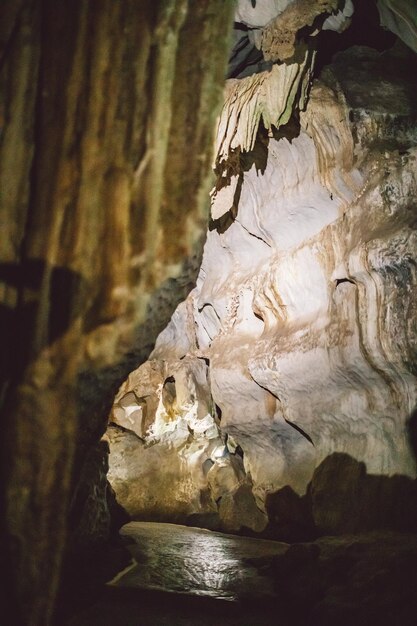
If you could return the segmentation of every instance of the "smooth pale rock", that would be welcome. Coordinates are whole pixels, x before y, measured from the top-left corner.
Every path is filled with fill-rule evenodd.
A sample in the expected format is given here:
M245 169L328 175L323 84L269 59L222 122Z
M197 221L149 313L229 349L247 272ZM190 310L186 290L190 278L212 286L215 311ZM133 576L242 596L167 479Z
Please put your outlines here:
M339 10L335 15L331 15L327 17L323 24L322 29L325 30L332 30L339 33L344 31L350 24L350 19L354 12L354 6L352 0L346 0L345 4L342 10Z
M160 396L157 392L162 389L165 380L168 376L167 371L167 366L165 361L149 361L142 365L139 372L134 372L130 374L128 379L121 387L115 399L110 418L110 422L132 431L138 436L142 438L146 437L146 433L152 422L160 401Z
M239 180L239 176L236 175L231 177L230 183L218 189L214 188L211 193L211 218L215 220L234 208L234 200Z
M209 392L221 415L221 434L230 436L243 453L243 466L249 482L221 496L218 514L231 529L246 525L247 514L252 529L260 529L274 494L287 487L294 494L289 501L301 530L300 512L307 510L319 532L343 532L377 527L381 520L386 527L407 528L405 505L414 493L415 460L410 440L410 417L416 402L416 271L417 234L415 224L417 136L412 100L416 88L414 75L404 67L404 58L386 53L382 56L368 48L355 48L338 55L323 75L323 82L316 82L294 138L269 138L266 163L259 169L255 163L243 171L239 202L234 220L208 233L198 283L165 332L168 354L172 354L177 330L186 328L191 352L209 362ZM279 503L274 514L283 517L281 528L291 523ZM330 465L335 453L343 453L346 464ZM159 359L165 354L162 334L157 347ZM295 501L306 492L311 500ZM397 481L388 478L394 474L402 475ZM183 329L177 345L183 346ZM402 511L400 521L392 511ZM230 120L234 110L230 99ZM373 88L378 83L380 96Z
M292 0L257 0L257 2L251 2L247 0L239 0L237 4L235 15L235 20L253 28L264 26L284 10L291 4Z
M217 459L209 471L207 475L208 484L210 489L213 500L217 502L223 495L232 492L245 482L246 476L241 458L238 456L227 455Z
M193 327L193 312L189 302L186 301L179 304L171 318L169 325L161 332L156 341L155 347L151 354L151 359L157 359L162 357L172 359L180 359L190 352L196 349L195 334Z

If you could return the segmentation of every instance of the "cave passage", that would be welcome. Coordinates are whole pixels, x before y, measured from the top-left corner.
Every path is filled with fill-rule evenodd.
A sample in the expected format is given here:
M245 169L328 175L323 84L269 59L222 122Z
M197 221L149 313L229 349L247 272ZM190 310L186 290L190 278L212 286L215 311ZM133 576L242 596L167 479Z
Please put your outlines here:
M417 0L80 0L3 0L0 4L0 203L0 313L0 511L0 561L8 575L0 593L0 626L350 626L416 626L417 607L417 167Z

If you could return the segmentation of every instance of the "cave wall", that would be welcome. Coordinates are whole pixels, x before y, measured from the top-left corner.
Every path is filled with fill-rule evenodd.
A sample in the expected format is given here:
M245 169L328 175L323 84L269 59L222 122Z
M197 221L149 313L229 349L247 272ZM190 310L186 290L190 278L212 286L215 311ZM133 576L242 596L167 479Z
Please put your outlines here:
M400 43L383 52L359 45L340 52L313 82L311 78L315 58L318 14L324 27L335 7L301 3L297 12L291 4L272 21L256 22L248 6L243 18L261 31L257 46L274 66L227 81L224 106L219 120L214 167L218 178L212 192L212 216L196 287L177 309L166 329L160 334L149 362L131 374L116 396L106 437L111 449L109 477L119 501L133 517L198 522L228 530L276 531L281 538L293 537L290 529L316 533L353 532L382 526L417 530L415 466L416 346L416 158L416 55ZM297 37L301 24L311 27L310 36ZM341 24L345 28L349 19L347 2ZM152 476L159 478L152 490Z
M224 528L261 530L272 517L313 515L323 531L338 528L349 511L332 505L353 498L378 512L374 475L402 474L383 488L407 499L415 465L406 428L415 400L415 120L413 58L401 51L382 58L366 50L339 59L310 89L319 31L344 31L351 17L352 2L239 0L236 17L242 24L256 71L255 78L239 52L226 93L214 163L213 216L196 289L186 298L197 276L210 178L213 124L219 109L234 3L219 0L148 2L5 0L0 6L0 264L2 467L2 561L9 574L2 592L2 608L12 609L5 621L45 626L51 619L70 522L72 543L107 537L109 522L106 498L106 445L111 444L110 475L121 503L136 516L153 515L178 520L201 515ZM380 1L382 18L408 43L415 19L411 10L399 13L397 1ZM149 362L122 385L111 411L107 442L98 444L119 383L145 359L178 302L182 300ZM162 473L159 489L145 494L142 485L153 486L153 468ZM314 499L308 512L300 495L306 490ZM242 51L242 30L234 35Z
M203 230L212 146L212 130L220 102L231 21L232 2L172 0L165 2L142 2L22 0L2 3L0 10L0 125L0 227L2 240L0 261L2 466L2 562L9 575L1 603L8 610L7 623L50 624L67 532L68 513L88 452L93 449L105 427L106 406L129 368L143 360L178 301L185 297L193 283Z

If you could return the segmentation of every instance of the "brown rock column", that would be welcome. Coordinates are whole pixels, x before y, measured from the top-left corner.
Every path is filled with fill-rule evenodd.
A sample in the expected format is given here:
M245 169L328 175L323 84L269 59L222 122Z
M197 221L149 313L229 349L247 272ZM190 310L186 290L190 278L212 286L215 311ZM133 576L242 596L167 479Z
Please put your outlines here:
M104 329L114 336L114 355L106 353L107 363L119 357L118 337L143 319L143 299L175 270L179 250L158 246L169 233L164 215L171 211L170 222L183 219L182 211L197 216L195 229L181 247L181 255L189 254L202 214L210 154L212 125L220 103L233 3L215 0L196 3L185 0L115 2L111 0L28 0L19 3L5 1L0 8L1 85L0 192L0 298L2 358L1 403L3 434L1 443L4 564L11 582L5 598L17 621L33 626L47 626L51 618L65 543L73 458L78 429L77 377L80 369L100 367L86 347ZM176 203L170 208L172 169L181 177L181 191L188 204ZM171 160L169 147L185 137L193 137L193 126L199 138ZM142 259L139 272L131 271L139 254ZM183 67L188 60L190 73Z

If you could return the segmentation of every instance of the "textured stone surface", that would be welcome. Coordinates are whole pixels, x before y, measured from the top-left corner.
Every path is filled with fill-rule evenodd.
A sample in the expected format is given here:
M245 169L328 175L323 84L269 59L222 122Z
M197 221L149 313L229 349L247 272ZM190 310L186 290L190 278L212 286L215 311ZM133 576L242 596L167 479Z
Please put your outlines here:
M407 441L406 421L415 404L415 346L413 330L416 324L415 271L416 235L414 217L415 172L415 114L411 100L403 97L407 89L390 82L390 62L369 51L357 50L342 57L327 85L314 85L306 112L302 115L300 133L292 142L270 139L267 164L262 177L254 166L244 176L236 219L224 233L210 231L196 292L189 297L194 301L199 350L209 359L213 398L222 410L222 429L232 434L245 452L245 463L256 485L267 491L288 483L301 491L314 466L336 449L365 461L369 472L387 474L396 472L414 475L414 460ZM358 73L387 78L387 96L375 102L368 90L362 103L354 99L362 88L354 86ZM335 91L340 84L344 89L348 107ZM361 151L355 160L354 138L360 138ZM394 138L391 124L396 118L398 129Z
M227 93L218 129L216 141L216 148L217 160L219 164L227 160L232 152L240 149L244 152L249 152L253 150L260 123L269 130L287 123L295 107L303 108L306 100L306 88L310 76L309 71L312 61L312 55L307 47L300 53L300 60L296 63L274 65L270 71L257 74L245 78L228 81L226 89Z
M111 451L108 477L120 505L135 519L200 523L206 519L228 531L237 531L244 527L260 531L266 527L266 517L257 507L251 488L251 482L245 471L241 457L229 441L226 446L219 429L219 421L210 393L207 364L204 359L186 357L178 361L149 360L130 375L117 394L110 418L110 425L105 436Z
M2 444L1 508L5 515L4 542L11 554L2 555L12 589L5 592L9 606L14 606L15 621L45 626L50 621L64 547L70 505L76 506L81 531L102 537L105 502L105 450L97 447L115 391L130 369L143 360L178 302L188 293L194 279L192 265L199 248L206 205L214 123L220 102L233 6L233 2L172 0L165 2L54 2L50 0L28 0L0 3L0 226L2 242L0 249L0 399L3 431ZM96 495L96 513L92 510L91 493ZM71 512L73 527L78 526L74 508ZM0 621L12 624L10 616Z
M338 4L337 0L296 0L289 5L280 15L262 30L261 41L261 48L266 60L277 61L283 61L291 58L295 54L296 48L296 38L299 30L303 28L304 32L309 29L318 18L323 22L328 15L337 12Z
M382 526L416 527L415 511L406 513L406 502L415 497L415 459L412 441L415 426L413 412L416 401L416 264L417 236L415 216L416 160L415 58L406 52L381 53L358 47L339 54L314 85L298 128L257 137L256 149L236 160L236 176L240 178L231 209L209 229L197 285L158 340L152 359L203 357L209 364L210 392L220 417L221 438L230 437L243 453L243 465L259 511L265 513L268 498L286 487L295 495L286 500L301 529L303 514L310 515L317 532L350 532ZM217 502L229 520L239 516L231 494ZM220 127L230 128L235 118L232 100L223 110ZM292 523L285 504L276 505L275 514ZM215 217L228 208L223 202ZM402 522L394 513L401 509ZM300 495L312 500L298 502Z
M265 520L268 498L284 487L298 517L304 509L303 493L317 465L318 478L310 487L316 523L324 529L344 524L344 516L322 494L335 491L322 464L333 450L349 452L371 472L414 474L404 423L414 401L415 347L414 285L415 85L408 76L413 60L360 50L338 59L315 87L299 128L297 114L306 104L316 31L304 33L296 19L290 31L291 64L241 84L252 88L234 90L244 125L225 107L229 125L215 188L224 196L210 230L197 290L182 304L160 339L152 359L167 362L175 382L164 378L160 392L150 393L160 411L154 415L150 399L126 395L115 408L113 433L130 445L133 463L140 463L136 450L160 458L158 450L169 450L181 470L173 482L189 477L185 500L170 493L174 511L180 501L183 514L218 516L216 498L225 518L257 529ZM2 460L1 502L4 518L5 569L11 573L2 593L28 624L48 624L57 587L69 516L73 532L68 554L75 554L78 539L87 544L89 532L101 539L106 535L111 492L106 483L106 446L98 444L117 386L147 355L177 301L184 299L192 286L207 199L212 124L219 104L233 3L218 0L151 2L5 0L0 7L0 225L1 229L0 288ZM264 28L289 6L287 1L239 2L240 23L250 27L250 44L257 60ZM352 463L348 493L358 494L360 511L374 480ZM325 17L322 28L344 28L350 2L340 11ZM203 360L209 386L191 401L190 379L198 380ZM219 447L211 454L207 432L220 420ZM203 397L204 414L192 413ZM179 451L186 451L186 463L178 463ZM395 480L383 488L400 491ZM186 373L185 363L193 363L193 375ZM208 414L211 426L199 432ZM262 56L258 70L270 68ZM393 0L385 6L410 6ZM187 355L182 368L174 361Z
M107 430L107 438L110 444L112 455L110 470L108 475L119 502L136 519L147 518L159 520L171 519L183 521L192 513L211 513L216 509L207 494L206 476L212 464L216 454L222 454L224 449L212 411L212 407L207 378L208 369L204 359L185 359L171 365L167 362L147 362L131 375L119 392L110 419L115 426Z

